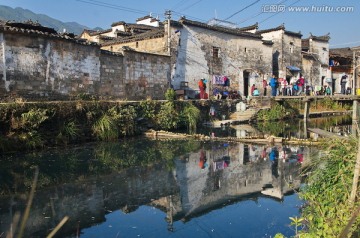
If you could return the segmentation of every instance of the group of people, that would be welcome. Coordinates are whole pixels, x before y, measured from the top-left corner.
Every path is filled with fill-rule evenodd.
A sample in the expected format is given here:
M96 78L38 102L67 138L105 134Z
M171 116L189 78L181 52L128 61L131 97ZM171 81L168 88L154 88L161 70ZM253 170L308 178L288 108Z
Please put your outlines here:
M269 82L265 79L263 79L263 96L267 96L267 92L268 84L271 88L271 92L270 96L296 96L305 95L309 96L316 95L332 95L332 90L329 85L319 86L306 85L305 79L301 74L298 79L294 78L290 79L290 81L284 78L278 78L273 75ZM213 96L217 99L224 99L228 98L235 99L240 98L238 93L234 91L230 92L225 89L221 90L216 87L213 90ZM208 99L208 95L206 92L206 84L208 82L204 78L199 80L200 99ZM346 87L347 83L347 75L343 75L340 80L341 92L343 94L351 94L351 89L348 87ZM253 84L250 89L250 96L260 96L260 92L258 88Z
M277 95L286 96L297 96L304 95L308 96L325 95L332 95L332 90L330 85L318 86L313 87L312 85L306 84L305 78L300 75L300 78L296 80L294 78L290 80L290 82L282 78L278 79L274 76L270 79L269 84L271 88L271 96L279 96ZM347 80L346 82L347 75L343 75L340 83L341 87L341 94L351 94L351 89L345 87ZM266 96L266 90L267 82L264 78L263 84L264 88L264 96Z
M270 80L269 84L271 88L271 96L275 96L279 95L286 96L297 96L301 95L307 91L305 89L304 91L305 80L303 76L299 76L301 77L295 81L294 79L290 80L290 82L283 78L277 79L274 74L273 76ZM264 96L266 91L267 90L264 90ZM263 82L263 87L265 83L266 82Z
M215 99L241 99L241 98L238 92L234 90L228 90L228 84L226 84L222 87L217 86L213 88L213 95ZM206 86L207 80L203 78L198 81L199 91L200 91L199 96L200 99L208 99L209 97L207 93L206 92L207 84Z

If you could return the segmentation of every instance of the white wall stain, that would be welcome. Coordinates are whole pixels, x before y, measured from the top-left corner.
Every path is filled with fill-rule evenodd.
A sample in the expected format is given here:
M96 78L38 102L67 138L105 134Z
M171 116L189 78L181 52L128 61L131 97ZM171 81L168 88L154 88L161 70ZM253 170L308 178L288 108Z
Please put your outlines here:
M50 70L51 60L50 60L51 44L49 43L47 43L44 55L45 57L46 62L47 60L46 71L46 82L47 86L49 84ZM54 89L54 85L52 85L52 89Z
M2 65L3 79L6 91L9 92L10 90L10 83L11 82L7 81L6 62L6 52L5 54L6 48L6 44L3 33L0 33L0 39L2 54L2 62L1 67Z

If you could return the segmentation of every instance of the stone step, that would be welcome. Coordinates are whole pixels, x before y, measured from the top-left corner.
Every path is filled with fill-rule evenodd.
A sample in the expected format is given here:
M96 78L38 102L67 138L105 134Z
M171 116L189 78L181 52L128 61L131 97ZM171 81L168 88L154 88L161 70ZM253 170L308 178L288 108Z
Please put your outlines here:
M258 108L250 108L244 111L241 111L235 112L230 115L230 119L236 121L246 121L251 119L259 110Z

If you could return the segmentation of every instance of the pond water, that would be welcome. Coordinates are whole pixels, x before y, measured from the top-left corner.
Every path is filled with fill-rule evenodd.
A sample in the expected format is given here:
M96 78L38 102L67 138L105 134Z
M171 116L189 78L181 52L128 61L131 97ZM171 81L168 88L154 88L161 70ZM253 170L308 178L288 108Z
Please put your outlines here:
M96 143L73 147L49 150L37 153L0 155L0 237L10 234L18 234L20 227L18 217L23 218L34 176L37 170L36 190L24 231L24 237L46 237L64 217L70 218L54 237L259 237L273 237L278 231L289 237L294 235L294 227L290 227L290 217L300 216L300 208L303 202L299 200L297 193L302 183L300 175L303 163L316 153L316 149L298 146L270 146L238 143L187 141L152 140L143 138L135 138L113 143ZM305 136L303 120L295 120L291 122L260 123L253 125L224 126L220 128L200 128L199 133L223 137L228 136L245 136L271 134L276 136L301 138ZM310 119L305 126L319 128L346 136L351 135L351 116L340 116L338 117Z
M305 129L308 128L318 128L344 136L349 136L352 132L352 119L351 115L338 115L338 116L310 118L304 124L304 120L297 118L293 120L279 121L260 122L249 125L250 124L228 125L224 125L220 127L214 127L204 126L198 129L198 133L218 137L242 137L270 135L286 138L308 138L309 134Z
M25 237L45 237L66 215L70 218L54 237L272 237L279 231L288 237L294 235L294 228L290 226L290 217L299 216L299 211L302 204L298 197L297 192L302 183L300 173L303 162L308 159L313 152L312 148L296 146L280 146L274 147L237 143L186 141L151 140L142 138L136 138L114 143L99 143L28 154L15 154L1 155L0 182L0 237L10 232L17 234L20 228L13 221L17 214L23 216L35 172L39 171L36 190L25 229Z

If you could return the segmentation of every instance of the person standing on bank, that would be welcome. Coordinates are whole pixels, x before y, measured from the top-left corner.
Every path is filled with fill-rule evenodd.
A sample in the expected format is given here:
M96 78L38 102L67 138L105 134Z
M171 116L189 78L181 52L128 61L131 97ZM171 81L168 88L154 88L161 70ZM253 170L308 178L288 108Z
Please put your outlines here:
M270 80L269 86L270 85L272 90L271 95L272 96L276 96L277 92L277 78L276 80L275 75L273 75L273 76Z
M267 94L267 88L268 84L266 80L267 79L263 79L263 96L266 96Z
M200 99L204 99L204 96L206 88L204 81L205 79L203 79L203 78L199 80L198 84L200 92Z
M255 85L254 83L251 87L251 96L253 96L253 93L255 89Z
M347 79L347 75L343 75L341 78L340 82L341 88L341 94L346 94L346 87Z
M297 82L298 90L297 95L299 96L303 93L304 89L305 80L303 76L301 74L300 77Z

